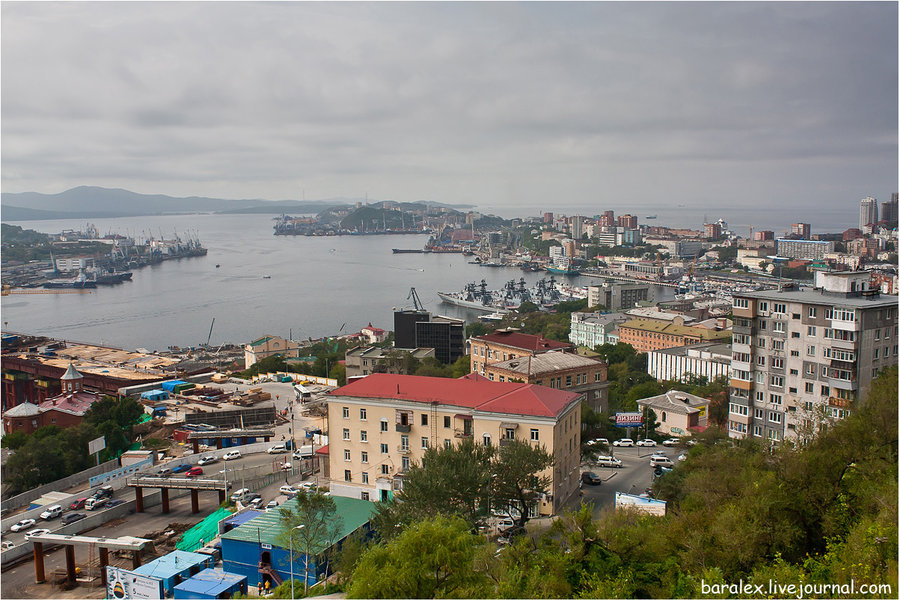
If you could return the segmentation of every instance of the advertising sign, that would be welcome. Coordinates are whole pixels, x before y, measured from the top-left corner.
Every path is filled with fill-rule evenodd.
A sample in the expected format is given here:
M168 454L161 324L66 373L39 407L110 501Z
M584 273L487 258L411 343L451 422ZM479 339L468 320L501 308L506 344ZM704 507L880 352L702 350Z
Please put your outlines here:
M164 592L161 579L140 575L118 567L106 566L107 599L164 599Z
M615 414L615 423L616 427L639 427L642 422L642 414L639 412L621 412Z
M106 447L105 442L105 437L102 436L89 442L89 454L92 455L102 450Z
M666 503L665 501L616 492L615 503L615 507L617 511L624 508L633 509L643 513L662 516L666 516Z

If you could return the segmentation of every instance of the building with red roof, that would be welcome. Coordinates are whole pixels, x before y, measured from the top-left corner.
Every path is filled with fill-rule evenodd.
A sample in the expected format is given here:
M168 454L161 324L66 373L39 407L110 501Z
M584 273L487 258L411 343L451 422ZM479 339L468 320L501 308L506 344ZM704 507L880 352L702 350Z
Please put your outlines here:
M28 403L22 404L22 408L15 407L3 413L4 430L7 434L17 430L29 434L42 427L52 425L62 428L75 426L81 423L85 414L92 404L102 398L99 393L83 390L83 377L71 363L60 381L65 392L36 404Z
M540 354L554 351L575 352L576 348L574 344L545 338L540 335L525 334L511 328L497 330L490 334L474 337L469 340L470 348L470 372L486 375L485 367L490 364L528 356L536 356Z
M332 391L328 398L329 462L333 494L378 501L390 499L395 491L402 490L403 476L412 464L420 462L426 449L435 444L448 446L466 438L485 444L504 444L505 440L517 439L541 445L554 457L554 465L546 471L552 483L535 510L541 515L553 515L579 487L581 408L582 394L518 382L493 382L477 374L469 374L459 379L387 374L372 374Z

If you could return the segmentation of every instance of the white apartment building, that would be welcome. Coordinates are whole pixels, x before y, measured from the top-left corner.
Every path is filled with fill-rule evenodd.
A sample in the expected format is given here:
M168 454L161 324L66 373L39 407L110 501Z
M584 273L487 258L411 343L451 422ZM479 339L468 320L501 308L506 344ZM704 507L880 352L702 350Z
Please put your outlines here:
M592 312L572 312L569 340L576 345L583 346L593 349L597 346L612 343L609 336L616 328L618 324L623 323L630 318L621 313L611 313L607 314Z
M810 438L826 421L847 417L856 402L864 399L871 383L881 369L898 362L898 310L896 297L882 297L878 290L869 288L870 272L816 272L815 289L792 289L735 293L733 303L734 320L730 382L729 435L736 438L757 437L775 441Z
M675 347L647 352L648 360L647 372L656 379L662 381L683 381L690 376L705 377L710 382L719 377L728 377L731 363L731 345L718 343L705 343L689 346Z

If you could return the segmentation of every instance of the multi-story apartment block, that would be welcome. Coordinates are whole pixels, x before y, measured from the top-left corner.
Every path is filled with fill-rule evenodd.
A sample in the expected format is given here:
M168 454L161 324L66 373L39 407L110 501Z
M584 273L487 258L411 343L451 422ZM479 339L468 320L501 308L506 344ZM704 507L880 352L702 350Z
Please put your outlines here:
M815 260L824 258L825 254L834 252L834 241L806 240L796 240L780 238L776 242L776 247L777 255L788 258Z
M716 239L720 238L722 234L722 230L721 226L717 223L705 223L704 226L704 237L708 239Z
M889 228L896 228L898 225L898 193L892 193L891 200L882 202L881 207L881 221Z
M371 500L387 500L402 488L403 476L413 464L420 464L426 450L433 445L450 446L465 438L487 445L504 445L507 440L516 439L543 446L553 457L553 465L544 473L552 478L550 488L534 509L535 515L553 515L579 489L580 469L581 394L522 383L492 382L474 373L457 379L381 374L373 374L332 391L328 399L329 458L332 494Z
M607 407L607 364L600 360L568 352L558 351L512 359L490 364L485 369L485 375L490 381L509 382L521 382L565 390L581 394L592 408L599 411L605 411Z
M562 350L568 352L576 352L573 344L544 338L538 335L523 334L511 328L495 330L494 333L471 338L469 342L470 346L470 371L485 376L485 367L489 364L531 355L535 356L543 353Z
M714 343L705 343L696 345L676 347L648 352L648 359L647 372L656 379L662 381L683 381L692 376L697 377L705 377L708 381L712 381L719 377L728 377L731 361L731 348L730 344Z
M809 223L794 223L791 227L791 234L800 236L803 239L810 239L811 231L811 227Z
M404 373L404 352L409 352L412 356L420 361L428 357L435 357L435 349L431 348L401 349L387 349L379 347L367 347L363 346L347 351L345 357L346 377L348 378L368 375L376 372L376 366L385 373L397 374Z
M617 328L617 324L626 322L628 318L620 313L574 312L571 315L571 321L569 339L573 344L593 349L597 346L611 343L608 336Z
M648 300L650 296L650 285L638 283L633 284L614 282L606 282L602 284L588 286L588 307L604 306L608 310L613 311L632 308L636 306L638 302Z
M815 289L791 289L735 293L733 303L734 324L730 384L729 435L736 438L757 437L773 441L807 439L827 420L846 418L856 401L864 398L872 381L880 369L897 362L898 319L896 298L880 296L879 291L869 289L870 272L816 272Z
M619 341L631 345L639 352L644 352L708 342L727 342L731 337L731 331L727 329L717 329L698 326L681 325L677 319L674 323L652 319L634 319L620 325L618 329Z
M866 197L860 200L859 227L860 230L866 231L867 227L877 223L878 219L878 204L876 199L872 197ZM870 227L868 231L872 231Z

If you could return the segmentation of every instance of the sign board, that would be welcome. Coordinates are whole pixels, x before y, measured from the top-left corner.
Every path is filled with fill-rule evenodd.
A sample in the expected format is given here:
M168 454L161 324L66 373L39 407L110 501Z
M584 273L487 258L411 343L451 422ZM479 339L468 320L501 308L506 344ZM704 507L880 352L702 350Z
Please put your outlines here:
M107 599L164 599L164 594L162 579L140 575L118 567L106 566Z
M105 438L106 437L102 436L89 442L89 454L92 455L106 448Z
M706 405L702 405L698 407L698 418L702 418L706 417L707 406Z
M268 543L261 543L261 548L264 549L272 549L272 545Z
M618 492L616 492L615 503L616 511L626 508L635 510L639 512L653 515L666 516L666 502L661 500L654 499Z
M639 412L620 412L615 414L615 423L616 427L639 427L642 422L642 414Z

